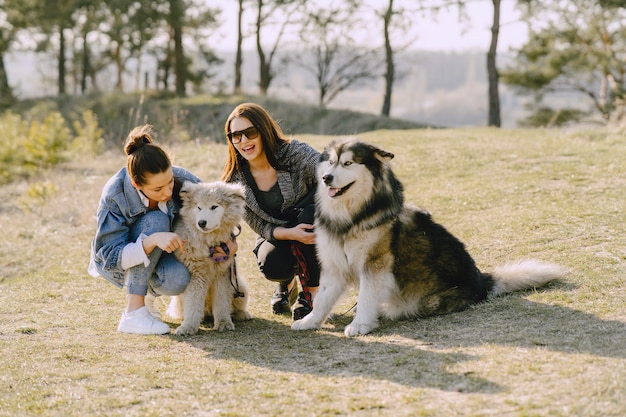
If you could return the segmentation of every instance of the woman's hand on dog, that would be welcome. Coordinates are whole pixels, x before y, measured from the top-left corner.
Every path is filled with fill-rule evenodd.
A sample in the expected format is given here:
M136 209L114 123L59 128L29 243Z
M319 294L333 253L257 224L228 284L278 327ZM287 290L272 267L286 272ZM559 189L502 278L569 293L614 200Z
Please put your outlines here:
M233 255L237 252L238 248L238 245L235 239L231 239L233 240L229 240L226 242L228 249L229 247L230 254L234 254Z
M316 237L316 233L314 231L314 225L312 224L301 223L292 228L288 228L278 227L274 229L274 238L278 240L293 240L298 241L304 244L310 245L315 244Z
M225 260L229 259L230 255L235 255L238 249L238 245L235 238L224 242L228 249L228 253L219 245L215 246L213 255L210 257L216 262L221 262Z
M147 256L157 247L168 253L171 253L178 249L184 252L184 245L185 241L177 234L172 232L158 232L144 238L143 243L143 247Z

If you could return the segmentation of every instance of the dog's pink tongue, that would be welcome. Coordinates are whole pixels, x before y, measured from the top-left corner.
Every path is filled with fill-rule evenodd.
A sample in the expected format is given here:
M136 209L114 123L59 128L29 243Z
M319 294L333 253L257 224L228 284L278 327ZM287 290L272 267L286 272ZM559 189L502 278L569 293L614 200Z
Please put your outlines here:
M339 192L340 188L328 188L328 193L329 197L333 197Z

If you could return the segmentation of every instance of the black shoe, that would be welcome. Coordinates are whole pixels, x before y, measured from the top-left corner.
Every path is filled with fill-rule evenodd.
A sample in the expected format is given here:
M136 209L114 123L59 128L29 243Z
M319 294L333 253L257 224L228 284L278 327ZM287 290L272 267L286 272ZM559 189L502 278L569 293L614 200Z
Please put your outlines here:
M304 292L299 292L297 301L292 305L293 319L294 321L302 319L312 311L311 303L307 299Z
M270 303L274 314L285 314L290 312L290 308L291 302L290 298L293 298L292 293L294 293L296 286L292 288L291 292L282 289L281 283L276 288L271 298Z

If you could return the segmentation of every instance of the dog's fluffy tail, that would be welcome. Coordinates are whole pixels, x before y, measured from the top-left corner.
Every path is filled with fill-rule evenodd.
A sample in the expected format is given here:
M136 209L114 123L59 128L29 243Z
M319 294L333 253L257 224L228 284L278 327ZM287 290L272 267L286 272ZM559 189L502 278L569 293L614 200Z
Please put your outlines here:
M553 263L546 263L534 260L525 260L506 264L502 266L496 267L491 275L494 281L494 285L490 293L492 297L520 290L540 287L552 281L565 277L569 272L567 268Z

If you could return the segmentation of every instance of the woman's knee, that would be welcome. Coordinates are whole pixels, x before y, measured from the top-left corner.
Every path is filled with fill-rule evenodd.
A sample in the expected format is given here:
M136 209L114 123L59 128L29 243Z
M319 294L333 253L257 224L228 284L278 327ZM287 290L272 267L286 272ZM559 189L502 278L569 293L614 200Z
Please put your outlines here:
M256 247L254 251L259 269L266 279L276 282L288 282L294 277L294 271L295 260L288 246L279 244L275 245L270 242L266 241Z
M257 258L257 261L259 269L266 279L276 282L282 282L289 281L293 278L295 271L295 259L287 253L280 253L276 251L269 254L263 258Z
M167 232L171 231L171 226L169 216L159 210L153 210L146 213L131 226L131 234L134 241L141 234L150 235L159 232Z
M293 264L289 265L289 264L285 262L281 263L271 262L266 262L262 264L259 262L259 268L264 277L269 280L275 282L283 282L290 281L293 277L295 272Z
M181 262L175 259L168 259L164 262L160 262L157 272L152 278L150 282L150 287L156 294L172 296L181 294L187 287L191 278L189 271ZM173 254L167 254L166 258L173 258Z

